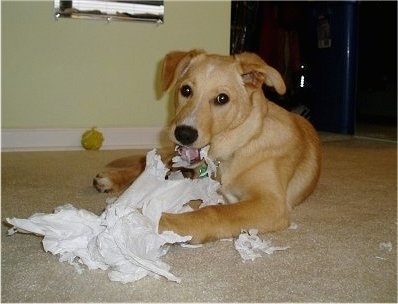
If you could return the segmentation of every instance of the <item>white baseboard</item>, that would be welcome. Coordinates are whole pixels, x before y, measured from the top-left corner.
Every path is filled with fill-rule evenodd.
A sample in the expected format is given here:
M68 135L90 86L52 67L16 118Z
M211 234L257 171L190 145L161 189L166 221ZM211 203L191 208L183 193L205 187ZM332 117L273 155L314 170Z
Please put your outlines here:
M21 151L58 151L79 150L83 149L80 143L82 134L88 129L74 129L2 129L1 134L1 146L2 152ZM104 135L104 141L101 150L130 149L149 149L164 146L167 142L167 136L165 130L159 127L144 127L140 128L97 128Z

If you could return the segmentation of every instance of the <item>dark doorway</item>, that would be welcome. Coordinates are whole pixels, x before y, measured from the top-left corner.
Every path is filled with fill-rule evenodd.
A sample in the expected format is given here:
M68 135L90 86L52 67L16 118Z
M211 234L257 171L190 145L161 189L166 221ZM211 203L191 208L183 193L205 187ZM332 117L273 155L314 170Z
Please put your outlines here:
M357 102L356 135L367 137L373 137L390 140L397 140L397 1L391 1L387 2L379 1L365 1L360 3L359 8L359 36Z
M279 70L288 86L288 93L280 97L271 89L265 87L265 93L272 100L289 110L298 112L312 121L318 130L369 136L396 138L396 82L397 46L396 39L397 2L311 1L232 1L231 21L231 54L246 51L256 52L269 64ZM390 135L382 135L387 129Z

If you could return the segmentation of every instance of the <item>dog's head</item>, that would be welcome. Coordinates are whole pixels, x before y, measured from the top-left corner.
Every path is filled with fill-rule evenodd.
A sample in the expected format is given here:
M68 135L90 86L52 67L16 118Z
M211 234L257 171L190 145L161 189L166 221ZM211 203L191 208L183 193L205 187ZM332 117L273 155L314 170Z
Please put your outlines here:
M276 70L269 66L257 55L250 53L244 53L232 56L211 55L199 50L193 50L188 52L173 52L166 55L163 66L163 90L165 91L172 87L175 88L174 96L176 112L170 126L170 137L177 144L188 147L201 148L212 143L213 139L228 134L228 130L233 130L247 120L253 108L254 99L258 99L258 94L262 95L262 83L273 86L279 94L284 94L286 89L285 85L280 75ZM262 102L266 108L266 100L262 97Z

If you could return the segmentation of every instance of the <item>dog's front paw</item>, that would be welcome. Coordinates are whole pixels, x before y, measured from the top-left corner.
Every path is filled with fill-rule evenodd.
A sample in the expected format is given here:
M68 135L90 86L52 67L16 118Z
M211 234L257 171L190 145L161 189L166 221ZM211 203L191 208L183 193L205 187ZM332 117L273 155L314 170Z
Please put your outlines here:
M98 191L102 193L106 193L115 191L113 181L105 174L107 173L100 173L96 175L96 176L93 180L93 185L97 190Z

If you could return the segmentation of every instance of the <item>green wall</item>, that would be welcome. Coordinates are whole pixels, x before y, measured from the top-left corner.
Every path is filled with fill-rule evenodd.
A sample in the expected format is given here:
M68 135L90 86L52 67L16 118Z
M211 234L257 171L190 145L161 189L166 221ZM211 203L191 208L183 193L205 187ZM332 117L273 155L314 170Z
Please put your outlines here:
M54 19L53 14L53 1L1 1L2 59L2 128L75 128L96 126L101 127L151 127L164 126L169 116L170 108L167 95L160 96L158 87L159 83L159 66L164 55L171 50L188 50L194 48L202 48L212 52L229 54L230 1L169 1L165 0L165 24L114 21L110 23L98 20Z

